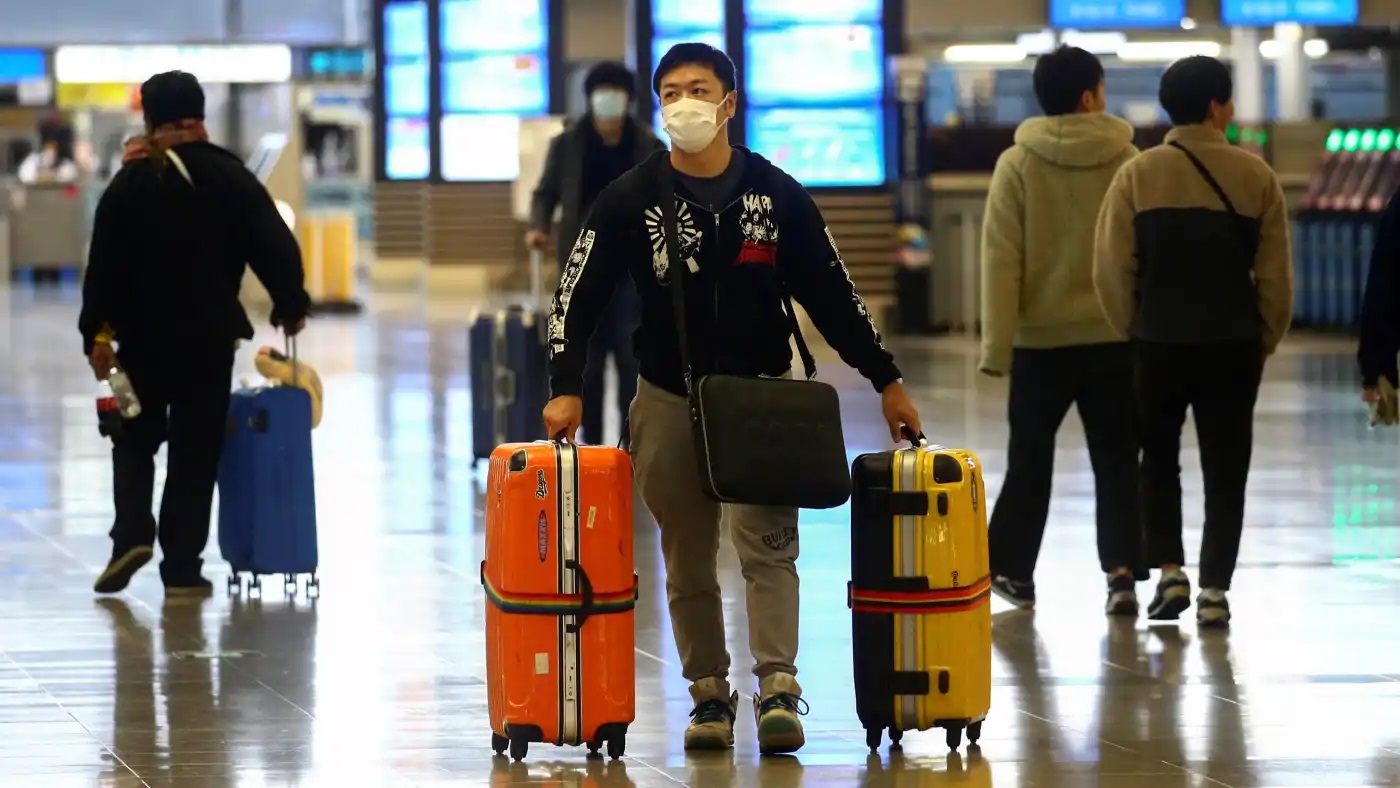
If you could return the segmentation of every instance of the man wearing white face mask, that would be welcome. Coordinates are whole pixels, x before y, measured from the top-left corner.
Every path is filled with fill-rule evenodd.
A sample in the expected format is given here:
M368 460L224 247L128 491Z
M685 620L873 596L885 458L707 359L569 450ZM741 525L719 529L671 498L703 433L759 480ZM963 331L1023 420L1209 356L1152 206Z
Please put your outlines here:
M570 253L549 320L551 399L543 416L550 436L572 436L580 424L587 397L582 382L587 344L616 282L629 278L636 284L643 306L642 326L636 335L641 379L631 409L631 450L638 489L661 529L670 617L682 668L695 704L685 736L686 749L732 748L739 698L728 683L730 664L717 566L721 518L727 522L745 577L749 646L759 687L752 699L761 753L793 753L805 743L800 717L808 710L795 677L799 637L798 514L794 508L721 505L706 496L700 484L671 286L682 264L689 271L684 284L687 343L695 375L783 376L792 373L792 325L784 309L784 294L802 304L827 342L880 393L883 415L895 440L903 427L920 431L919 417L814 201L793 178L759 155L730 145L727 131L737 100L735 66L724 53L703 43L678 44L662 58L652 79L673 151L650 159L603 190ZM668 168L673 169L677 250L666 249L661 200Z
M531 224L524 240L531 249L546 249L550 241L550 231L556 210L561 207L560 237L572 240L599 194L607 185L663 147L648 127L630 116L636 76L621 63L605 62L592 68L584 81L590 110L551 142L543 174L533 196ZM618 400L623 442L628 441L627 409L635 393L638 370L631 346L633 333L641 316L635 288L625 281L616 290L591 341L584 380L587 407L583 421L584 437L591 443L602 444L604 416L604 372L610 355L618 370ZM560 244L558 263L563 270L569 247Z

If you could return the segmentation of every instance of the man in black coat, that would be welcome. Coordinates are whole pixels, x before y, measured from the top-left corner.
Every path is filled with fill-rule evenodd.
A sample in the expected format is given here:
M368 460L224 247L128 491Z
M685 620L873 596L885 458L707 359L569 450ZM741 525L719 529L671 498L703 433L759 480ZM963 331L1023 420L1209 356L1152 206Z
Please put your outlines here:
M1378 227L1363 302L1358 359L1362 375L1363 399L1373 406L1383 406L1386 411L1394 411L1395 402L1383 403L1381 393L1385 388L1379 380L1384 377L1390 385L1388 396L1400 382L1400 376L1397 372L1397 355L1400 351L1400 270L1400 198L1399 194L1389 201Z
M302 329L309 308L299 244L263 184L234 154L209 142L204 126L204 93L195 76L179 71L152 76L140 89L147 134L127 142L122 167L103 194L96 211L79 324L84 353L99 381L120 365L142 402L142 414L127 421L113 445L115 516L112 558L93 588L98 593L119 593L150 559L158 535L163 556L160 572L168 595L208 595L213 586L200 574L230 398L233 356L237 341L255 336L238 296L246 268L251 267L274 300L273 322L291 335ZM162 442L168 443L169 463L158 523L151 515L155 472L154 456Z
M560 242L557 246L557 260L561 272L580 228L602 189L664 146L648 128L630 115L636 76L620 63L607 62L594 66L584 81L590 109L551 142L543 174L533 196L531 227L526 236L526 244L536 250L548 248L555 210L561 207ZM590 343L585 379L586 407L582 430L589 443L602 444L603 440L604 372L610 355L618 369L618 407L621 417L623 442L628 438L627 412L636 391L637 365L632 349L632 334L640 319L640 306L634 285L624 281L617 288Z

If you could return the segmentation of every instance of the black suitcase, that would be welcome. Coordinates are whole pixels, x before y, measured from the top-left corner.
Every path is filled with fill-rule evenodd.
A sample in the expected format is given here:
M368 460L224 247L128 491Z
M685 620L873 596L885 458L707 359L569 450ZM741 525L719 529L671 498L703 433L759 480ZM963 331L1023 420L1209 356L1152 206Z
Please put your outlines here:
M472 444L474 460L488 459L494 448L502 444L545 439L542 412L548 398L547 316L543 310L530 305L512 307L476 317L470 329L469 347L472 388ZM531 256L533 304L539 304L540 253L536 252Z

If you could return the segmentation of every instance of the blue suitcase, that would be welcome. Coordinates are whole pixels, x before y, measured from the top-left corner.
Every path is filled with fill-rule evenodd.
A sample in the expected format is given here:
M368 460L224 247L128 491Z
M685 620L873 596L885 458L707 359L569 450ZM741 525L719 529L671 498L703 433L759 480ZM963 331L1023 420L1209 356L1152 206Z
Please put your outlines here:
M474 461L489 459L495 447L507 443L526 443L545 438L542 411L549 398L548 383L547 319L544 311L528 306L513 306L495 313L478 315L472 322L469 337L470 373L472 384L472 444ZM539 304L540 256L536 251L531 259L532 300Z
M312 447L310 394L298 387L277 386L234 391L231 397L228 427L219 470L219 547L232 572L227 583L231 591L238 591L242 573L249 573L248 591L261 590L259 575L284 575L288 593L295 594L297 575L308 574L307 589L309 594L319 593L317 531Z

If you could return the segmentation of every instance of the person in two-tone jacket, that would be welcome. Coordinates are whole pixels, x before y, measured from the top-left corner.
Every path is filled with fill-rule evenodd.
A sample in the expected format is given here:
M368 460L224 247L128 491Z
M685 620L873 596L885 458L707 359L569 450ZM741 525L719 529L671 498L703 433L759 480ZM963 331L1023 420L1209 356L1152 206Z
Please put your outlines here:
M1265 359L1276 350L1291 320L1293 286L1287 206L1277 176L1262 159L1228 144L1224 132L1234 116L1232 79L1227 65L1205 56L1175 62L1163 77L1159 97L1174 126L1164 145L1146 152L1120 170L1104 202L1098 225L1094 279L1105 313L1115 329L1134 342L1135 392L1142 448L1141 501L1149 565L1159 566L1163 573L1148 612L1151 619L1174 620L1190 606L1191 585L1184 572L1179 454L1182 429L1188 407L1195 415L1206 497L1197 618L1202 625L1227 625L1231 614L1226 598L1238 557L1253 439L1253 417Z
M1016 131L1015 144L999 158L988 196L983 235L981 372L995 377L1011 374L1008 413L1010 432L1006 476L990 519L989 542L993 592L1020 608L1035 606L1034 572L1049 513L1057 433L1071 406L1076 406L1083 424L1095 479L1098 556L1107 580L1107 613L1137 616L1136 579L1147 579L1142 567L1137 472L1138 447L1134 436L1131 348L1107 322L1094 290L1092 272L1095 225L1102 199L1118 170L1136 155L1132 125L1105 112L1104 71L1098 58L1081 48L1064 47L1036 61L1034 85L1045 116L1028 119Z

